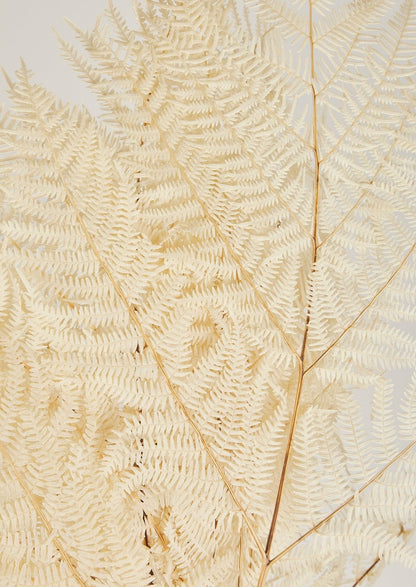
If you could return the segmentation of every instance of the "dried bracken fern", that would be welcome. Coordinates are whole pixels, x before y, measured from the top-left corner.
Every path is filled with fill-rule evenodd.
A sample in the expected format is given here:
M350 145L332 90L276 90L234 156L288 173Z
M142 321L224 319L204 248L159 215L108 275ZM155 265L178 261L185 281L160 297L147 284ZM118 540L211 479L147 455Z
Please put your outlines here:
M415 320L416 134L416 8L413 2L365 0L345 4L329 0L247 0L243 8L233 0L151 0L136 4L137 29L129 28L114 5L89 33L74 26L82 51L61 40L62 51L97 94L105 113L102 120L64 104L36 83L23 64L9 87L13 105L1 122L1 181L0 586L122 586L257 587L351 586L371 582L384 562L398 561L416 569L416 553L407 540L416 524L416 408L415 341L407 325ZM365 419L371 404L371 426Z

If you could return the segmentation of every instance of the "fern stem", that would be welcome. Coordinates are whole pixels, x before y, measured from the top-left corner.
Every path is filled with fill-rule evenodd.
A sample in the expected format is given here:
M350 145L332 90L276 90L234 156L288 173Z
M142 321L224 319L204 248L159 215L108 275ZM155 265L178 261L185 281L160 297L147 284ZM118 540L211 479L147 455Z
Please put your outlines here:
M416 248L416 242L415 242L401 261L394 271L387 280L372 297L370 301L366 304L358 314L340 334L305 370L304 374L308 373L311 369L315 367L317 363L321 361L330 351L347 333L359 320L361 317L367 310L372 305L394 279Z
M299 367L299 373L293 413L290 424L289 435L279 482L276 500L266 544L265 551L267 557L269 557L276 527L283 489L286 477L287 468L290 454L298 411L303 381L303 376L302 365L300 362Z
M262 565L257 585L257 587L263 587L266 579L269 568L269 563L268 561L264 561Z
M27 496L39 519L45 528L49 536L53 535L53 529L43 510L17 469L5 446L0 443L0 451L11 468L20 485ZM53 537L52 542L59 553L68 566L73 576L78 583L84 587L88 587L88 583L82 578L73 561L65 549L61 542L57 537Z
M213 216L204 200L199 196L198 191L193 183L190 179L185 167L179 161L174 151L162 131L159 128L160 136L160 142L166 148L170 155L171 160L179 171L181 177L188 185L195 201L197 201L202 209L205 216L213 225L217 237L223 241L230 256L240 269L241 273L250 286L257 300L265 310L271 321L280 333L289 350L299 359L299 355L289 337L257 287L251 274L245 269L244 264L239 256L234 250L231 243L224 233L215 217ZM260 165L255 161L252 153L247 149L245 145L221 111L220 112L216 106L214 101L204 92L207 102L209 102L213 112L222 119L232 135L234 140L240 144L243 151L248 155L253 166L272 191L276 193L277 198L282 205L297 222L304 233L310 238L311 234L294 215L290 208L280 196L270 181L265 175ZM197 78L194 75L195 84L203 89ZM149 113L153 116L152 112Z
M381 558L378 556L375 560L360 576L355 582L352 587L355 587L360 584L360 583L363 579L369 575L376 566L377 564L381 562ZM408 534L410 533L405 531L401 523L400 526L400 531L397 535L397 537Z
M314 56L314 52L313 29L313 11L312 0L309 0L309 43L310 47L311 79L311 84L313 89L313 81L315 77ZM316 128L316 116L315 118L315 130ZM317 109L314 108L315 114ZM316 139L316 135L315 133L314 139ZM316 141L315 143L315 151L316 149ZM315 91L314 94L315 96Z
M376 566L380 561L380 559L378 556L377 558L366 570L354 583L352 587L357 587L361 581L365 579L369 574Z
M331 232L317 244L317 249L319 249L332 239L332 238L345 223L348 219L358 207L370 190L370 187L366 187L349 210ZM399 127L395 133L395 136L388 149L382 158L375 172L367 185L372 187L378 175L383 168L389 157L399 138L400 137L409 113L409 109L403 116Z
M242 526L240 534L239 542L238 557L238 574L237 587L243 587L242 582L242 571L243 565L244 535L244 526Z
M48 139L51 157L58 172L62 186L66 192L66 203L72 207L76 218L99 264L111 283L120 299L126 307L132 321L136 326L144 341L150 349L174 399L201 443L209 458L227 489L232 499L242 516L263 560L265 559L264 550L246 510L238 498L235 491L222 466L217 459L212 449L192 417L190 412L182 400L176 387L172 382L166 370L161 357L157 351L146 333L138 316L135 306L130 303L120 285L102 256L96 244L85 223L74 194L66 183L59 163L56 157L54 147ZM39 113L39 122L43 125L43 118ZM45 136L49 137L47 128L45 126ZM33 107L36 112L36 102L33 100Z
M133 322L137 327L143 339L151 351L161 372L165 379L169 389L186 419L198 437L212 463L217 470L221 478L228 490L233 501L240 511L246 523L250 533L260 552L263 553L262 546L247 513L240 502L232 486L221 465L215 456L211 447L199 429L186 406L182 400L175 386L172 382L163 363L162 359L145 331L139 318L136 312L136 307L129 303L127 298L107 265L102 258L94 241L88 230L72 195L66 185L68 199L71 203L73 207L79 223L98 261L110 280L118 295L126 306Z
M373 99L378 89L385 80L392 65L395 57L398 50L404 33L411 14L412 3L408 1L407 13L404 19L403 26L394 49L391 55L389 62L385 68L385 73L379 80L374 90L365 105L360 110L355 117L353 121L349 124L348 128L333 146L320 160L321 163L327 160L331 154L335 152L338 147L342 142L347 134L354 128L356 121L358 121Z
M331 519L348 505L359 495L382 476L390 467L409 452L412 448L416 446L416 439L411 442L403 449L398 453L360 488L345 501L319 522L293 542L278 554L270 560L270 564L273 564L284 556L305 539Z
M299 354L300 359L299 364L298 380L292 416L290 422L288 439L283 462L275 504L265 549L266 556L269 559L276 527L290 456L298 415L305 373L304 365L306 348L309 331L309 327L311 316L311 296L309 295L307 306L301 350ZM309 34L311 69L311 86L313 110L313 138L314 168L313 221L312 250L311 268L309 278L309 287L311 290L317 255L317 241L318 219L320 164L318 152L317 121L317 111L316 90L314 84L315 71L314 66L313 18L312 0L309 0Z

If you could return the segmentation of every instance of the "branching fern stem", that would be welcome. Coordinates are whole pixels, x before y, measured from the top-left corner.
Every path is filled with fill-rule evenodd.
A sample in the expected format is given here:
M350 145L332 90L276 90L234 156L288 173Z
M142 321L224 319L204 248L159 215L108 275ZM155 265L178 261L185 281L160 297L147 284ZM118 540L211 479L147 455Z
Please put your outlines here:
M391 67L401 42L408 20L409 20L412 6L411 2L407 2L407 13L401 30L394 49L387 65L386 64L384 75L379 79L377 84L367 101L365 105L361 108L340 138L337 141L325 155L321 158L320 162L322 163L328 159L331 155L339 146L347 135L351 132L355 124L360 118L362 114L367 108L376 94L379 88L385 80Z
M298 359L299 355L289 337L276 317L275 313L270 309L269 305L257 287L251 274L245 269L244 264L239 256L234 250L230 241L224 233L219 223L211 213L206 203L199 195L196 187L190 178L184 165L180 163L175 153L174 149L167 139L163 130L158 126L159 135L161 144L168 151L172 162L178 170L181 178L188 186L193 198L201 207L205 218L211 222L214 228L216 236L223 241L227 251L238 267L242 275L252 290L257 300L266 312L270 320L279 332L289 350ZM290 208L287 204L281 197L273 186L270 180L264 174L259 164L257 164L251 151L246 148L242 141L236 134L233 128L222 113L217 109L213 100L205 93L205 98L210 104L217 116L221 117L227 127L230 131L235 141L241 145L242 149L262 178L268 185L271 190L276 193L278 200L299 225L300 229L311 239L310 233L293 214ZM142 12L136 6L136 15L144 30L151 38L146 26ZM85 37L85 33L69 21L69 24L80 38ZM152 60L157 62L157 55L152 51ZM154 118L153 112L148 108L150 116ZM290 127L286 127L293 133L296 134ZM195 77L195 84L200 85ZM167 94L170 94L168 87ZM63 43L62 39L59 40Z
M317 249L319 249L332 239L332 238L345 223L348 219L358 207L370 190L370 187L364 189L362 193L353 205L340 221L327 236L320 241L317 246ZM397 142L399 138L407 118L409 111L406 111L402 118L399 129L396 131L394 139L391 143L390 147L382 158L377 168L367 186L372 186L374 183L378 175L383 168ZM322 176L325 176L324 171Z
M270 566L270 555L277 524L278 516L285 483L298 415L305 374L304 365L304 360L309 331L309 327L311 316L311 291L317 256L317 238L320 170L320 163L318 151L317 120L317 110L315 80L314 55L313 26L313 13L312 0L309 0L309 37L311 72L311 87L313 111L313 119L312 123L314 160L313 217L312 254L310 274L308 280L309 292L303 336L298 365L298 381L292 415L289 426L289 433L279 483L275 504L265 549L266 559L258 583L258 587L263 587L267 574L267 570Z
M270 308L267 302L256 286L251 275L245 268L240 258L234 250L229 240L224 233L217 220L213 217L204 201L198 194L197 190L190 179L183 165L178 160L171 147L163 134L161 134L161 143L169 152L172 160L179 172L181 177L188 185L195 201L197 201L203 211L205 217L212 223L217 237L223 241L228 252L240 270L244 278L249 285L258 301L267 313L270 320L279 332L290 351L298 358L298 354L295 348L274 313Z
M56 158L53 146L51 145L46 126L44 128L45 133L56 169L59 171L61 183L66 192L66 201L72 208L88 243L92 250L99 264L109 279L119 297L127 309L132 321L138 329L144 341L151 351L174 399L198 438L212 463L230 494L230 496L240 512L255 543L262 557L265 558L264 550L251 521L245 509L238 498L236 493L222 466L216 457L211 447L200 430L187 407L182 400L178 391L167 372L162 359L145 331L141 322L138 316L136 307L130 303L120 285L114 276L111 270L102 257L98 248L85 223L81 212L78 207L75 195L66 183L59 163ZM33 106L36 111L36 104L33 100ZM39 115L40 122L43 123L42 117Z
M319 522L302 535L269 561L271 565L283 557L301 542L326 523L347 506L352 503L356 496L362 493L382 476L387 470L408 453L416 446L416 440L414 440L398 453L364 484L345 501Z
M192 412L182 400L180 388L173 382L164 361L143 325L138 307L131 303L99 248L96 240L88 227L82 208L78 207L80 200L79 193L67 185L64 172L55 155L56 147L49 137L46 124L43 129L50 148L50 156L60 176L59 181L66 192L65 201L72 210L89 246L120 300L127 310L132 322L151 352L171 395L198 439L244 521L240 534L237 553L238 585L242 587L244 554L248 540L247 530L261 555L261 566L257 586L264 587L270 567L351 504L355 498L380 478L387 469L415 447L416 439L401 451L349 498L273 558L271 554L279 517L279 511L287 479L302 397L305 376L322 360L355 325L385 290L403 267L414 251L416 243L412 244L391 274L354 318L342 330L329 346L307 365L305 361L312 316L313 282L319 247L325 244L353 213L370 189L366 189L358 198L346 215L328 236L318 244L318 214L320 191L320 163L330 156L353 126L355 119L336 145L321 159L318 142L317 115L317 83L314 70L313 0L309 0L309 34L305 33L310 45L310 82L312 105L313 160L310 167L313 178L311 215L312 219L311 248L304 271L305 291L304 312L301 325L303 333L300 348L296 348L284 331L262 294L256 288L255 279L244 267L244 263L233 248L233 243L225 236L221 222L210 211L210 206L198 195L198 186L189 175L185 165L181 164L169 139L169 134L160 129L160 142L169 151L171 160L190 189L193 199L199 203L204 215L213 225L218 238L222 239L229 254L241 271L243 277L292 352L297 373L296 390L288 428L286 443L270 527L265 547L260 541L253 521L238 497L237 493L215 453L214 449L203 435ZM37 500L13 463L5 447L0 445L0 451L6 459L54 544L79 584L87 586L59 539L55 538L52 526ZM227 119L226 112L219 110L206 89L201 85L206 101L210 102L213 112L224 121L235 141L239 143L260 175L272 189L271 181L263 173L254 156ZM368 185L371 186L391 153L406 119L406 113L395 138ZM379 557L355 580L354 587L364 580L381 561ZM165 551L169 545L157 526L156 520L149 515L149 521L154 529ZM385 71L385 78L403 34L403 30L394 53ZM36 100L31 96L29 83L29 92L36 113ZM40 123L44 123L43 116L37 112ZM156 575L158 580L165 582L165 577ZM220 59L214 54L220 65ZM371 102L372 97L363 109Z
M74 209L77 219L99 263L107 275L118 295L125 305L133 322L137 327L144 341L150 349L165 380L170 391L186 419L193 429L228 490L233 501L240 511L246 523L251 535L257 546L260 552L262 552L262 546L247 513L238 498L232 486L221 465L217 459L212 449L192 417L190 412L180 397L178 390L171 380L160 355L156 350L148 335L146 333L138 316L136 307L129 302L118 282L114 277L110 269L103 259L95 243L86 226L81 213L78 208L74 197L68 187L66 187L68 201Z
M308 373L312 369L326 356L351 329L359 320L368 309L370 307L374 304L377 299L394 279L400 271L414 251L416 247L416 242L414 242L404 257L400 262L394 271L386 281L373 296L357 315L329 346L304 370L304 374Z
M339 65L332 74L327 81L319 90L317 93L317 97L326 90L330 85L335 78L339 74L343 67L346 62L350 56L362 30L362 26L359 26L356 33L355 37L350 45L349 49L345 54L342 60Z

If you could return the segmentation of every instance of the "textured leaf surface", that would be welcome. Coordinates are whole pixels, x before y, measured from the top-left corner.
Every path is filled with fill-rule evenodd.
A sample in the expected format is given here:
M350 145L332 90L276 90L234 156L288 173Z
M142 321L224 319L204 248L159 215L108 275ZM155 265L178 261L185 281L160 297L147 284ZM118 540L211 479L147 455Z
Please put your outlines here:
M10 87L13 108L3 118L1 131L0 416L0 586L109 586L186 585L190 587L353 586L372 580L383 562L400 562L416 569L416 553L407 541L415 525L415 335L407 326L415 321L416 281L414 256L416 227L415 80L416 7L413 2L366 0L351 3L247 0L244 10L233 1L167 0L137 3L137 26L133 31L112 4L91 32L74 27L81 49L61 40L63 53L97 94L105 112L97 121L84 109L63 104L35 82L23 63Z

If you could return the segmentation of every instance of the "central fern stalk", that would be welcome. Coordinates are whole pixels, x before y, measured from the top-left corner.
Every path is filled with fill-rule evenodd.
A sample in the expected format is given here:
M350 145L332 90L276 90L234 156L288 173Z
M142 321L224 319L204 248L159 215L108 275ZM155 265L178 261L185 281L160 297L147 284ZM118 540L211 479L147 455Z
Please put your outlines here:
M298 358L298 380L293 410L290 423L288 439L272 518L265 548L266 560L263 564L257 587L263 587L271 561L271 550L276 529L277 522L289 461L299 409L305 373L305 354L311 316L311 297L309 296L306 313L301 349ZM309 35L311 74L312 111L313 119L312 123L314 164L313 213L313 229L311 247L311 269L309 279L309 288L311 288L317 255L317 236L320 166L318 152L317 129L317 112L314 63L313 18L312 0L309 0Z

